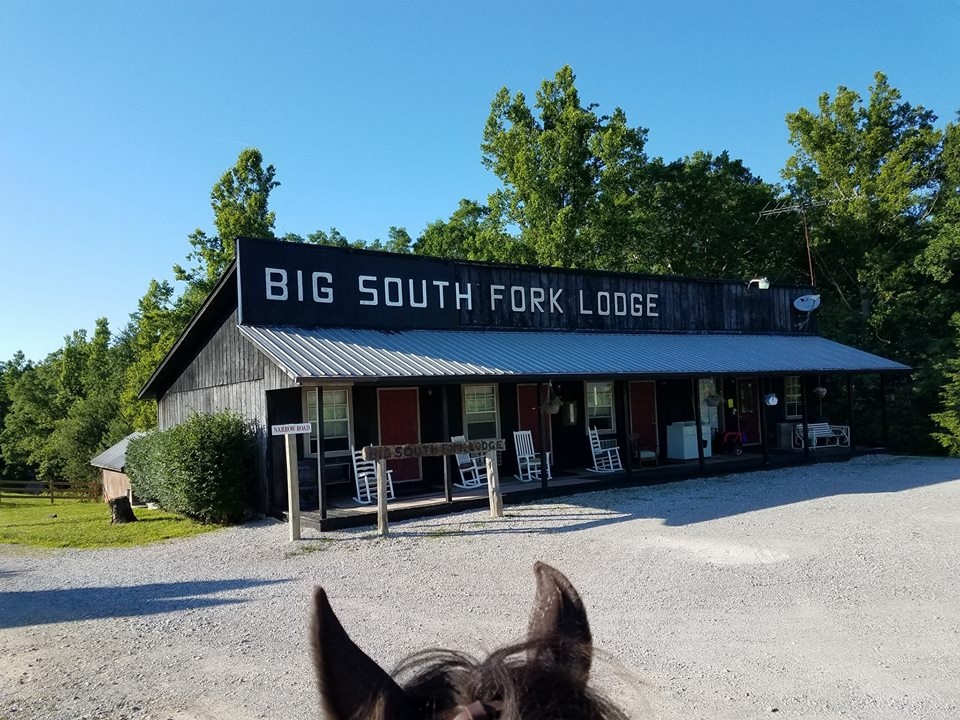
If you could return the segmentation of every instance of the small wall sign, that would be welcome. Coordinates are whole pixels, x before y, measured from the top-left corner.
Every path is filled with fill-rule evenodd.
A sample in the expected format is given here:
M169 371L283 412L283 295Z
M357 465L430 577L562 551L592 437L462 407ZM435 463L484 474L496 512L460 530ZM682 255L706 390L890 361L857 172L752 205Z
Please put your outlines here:
M307 422L305 423L299 423L275 425L271 425L271 434L275 436L310 433L312 428L311 423Z

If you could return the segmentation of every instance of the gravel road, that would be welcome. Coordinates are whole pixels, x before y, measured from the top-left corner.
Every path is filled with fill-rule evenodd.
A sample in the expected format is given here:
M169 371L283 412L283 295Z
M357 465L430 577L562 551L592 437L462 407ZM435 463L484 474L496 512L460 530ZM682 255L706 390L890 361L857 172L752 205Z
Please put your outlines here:
M440 645L479 654L522 635L533 590L532 563L539 558L565 571L583 595L601 655L594 676L634 718L913 718L955 720L960 716L960 460L871 456L845 462L697 480L656 487L597 492L506 508L507 517L495 520L480 511L394 524L388 540L366 530L308 534L301 542L289 543L285 526L272 520L132 550L40 551L0 545L0 720L92 719L234 720L320 717L306 645L307 608L312 586L321 584L357 643L388 668L414 649Z

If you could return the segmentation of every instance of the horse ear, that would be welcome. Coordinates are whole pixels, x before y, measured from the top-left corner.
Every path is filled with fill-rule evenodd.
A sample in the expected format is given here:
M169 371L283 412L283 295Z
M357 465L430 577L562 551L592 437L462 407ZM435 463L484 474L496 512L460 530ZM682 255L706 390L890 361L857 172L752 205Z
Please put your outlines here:
M537 562L534 567L537 583L536 591L528 633L529 640L534 642L531 651L537 662L551 662L568 667L585 683L588 679L592 655L592 638L585 609L578 593L568 579L556 569L542 562Z
M333 720L351 720L359 710L381 703L384 710L382 717L392 719L409 717L408 703L404 692L386 672L351 640L330 605L323 589L318 587L315 591L311 635L312 652L325 716Z

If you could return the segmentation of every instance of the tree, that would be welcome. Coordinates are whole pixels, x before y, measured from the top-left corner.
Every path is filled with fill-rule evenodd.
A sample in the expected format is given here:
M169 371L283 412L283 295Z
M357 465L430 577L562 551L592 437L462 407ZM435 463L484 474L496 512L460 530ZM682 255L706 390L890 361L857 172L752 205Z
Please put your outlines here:
M942 303L942 290L924 276L923 261L932 230L931 217L942 181L940 154L943 133L934 127L935 115L922 107L905 102L882 73L877 72L866 104L856 92L840 86L832 99L826 92L819 99L817 113L802 108L786 117L794 152L783 172L795 200L808 204L810 236L818 275L822 278L821 330L830 337L895 358L913 366L910 401L896 404L892 421L926 431L910 435L927 439L927 446L914 448L929 451L930 414L936 410L938 391L943 378L934 358L941 356L949 331L950 310ZM858 413L869 418L879 414L874 407Z
M481 162L498 176L505 186L488 198L488 206L502 227L518 227L517 260L555 266L596 268L608 265L610 249L623 240L608 233L619 213L628 214L634 205L633 192L643 181L645 129L628 125L624 113L618 107L610 117L596 115L596 105L582 106L575 85L575 77L569 65L558 70L554 79L542 82L535 104L539 117L529 108L522 92L512 96L506 86L495 95L484 131Z
M233 168L225 172L211 190L211 202L217 234L211 237L198 228L188 237L193 250L186 258L197 265L187 270L178 264L174 269L176 279L188 283L188 293L197 307L232 261L235 253L234 241L237 237L274 238L275 213L269 210L269 195L280 183L275 180L275 169L271 164L264 168L262 153L255 148L246 148L240 154Z
M945 131L941 159L942 181L934 212L932 237L917 265L937 291L936 296L942 307L938 309L937 317L952 312L950 324L951 336L949 346L935 356L938 360L936 368L945 377L939 396L941 405L931 417L937 427L933 438L952 455L960 455L960 312L956 312L960 305L960 122L948 125Z
M517 248L518 240L504 232L498 216L487 207L466 199L461 199L458 207L447 221L437 220L429 224L414 244L413 252L423 255L479 261L511 262L521 254Z
M17 352L12 359L0 364L0 481L10 482L25 481L29 476L29 468L22 457L18 457L16 450L5 453L3 431L6 423L6 419L12 408L11 388L17 383L26 366L26 360L23 352Z
M148 290L138 303L138 310L132 314L127 333L133 359L126 367L120 397L119 409L126 421L134 430L145 430L155 428L157 424L156 400L139 400L139 391L156 370L189 320L186 306L175 302L174 289L168 282L151 280Z
M649 192L645 217L634 232L633 242L623 244L626 252L622 267L637 272L707 277L749 277L764 276L783 282L803 281L801 247L795 238L792 219L782 217L758 222L758 212L777 198L777 188L754 176L741 160L731 159L725 151L716 156L698 150L692 156L666 164L658 158L649 164Z

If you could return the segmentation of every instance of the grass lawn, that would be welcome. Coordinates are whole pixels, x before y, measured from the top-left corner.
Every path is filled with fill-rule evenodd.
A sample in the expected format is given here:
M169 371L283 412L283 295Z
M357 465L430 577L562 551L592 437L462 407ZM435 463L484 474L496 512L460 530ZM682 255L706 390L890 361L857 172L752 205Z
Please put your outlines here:
M218 529L218 525L205 525L162 510L134 509L138 522L110 525L110 507L104 502L63 499L51 504L48 497L17 496L4 493L0 501L0 543L53 548L98 548L140 545L172 538L185 537Z

